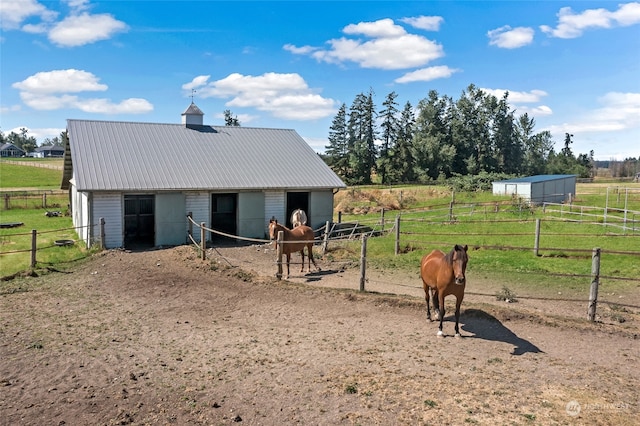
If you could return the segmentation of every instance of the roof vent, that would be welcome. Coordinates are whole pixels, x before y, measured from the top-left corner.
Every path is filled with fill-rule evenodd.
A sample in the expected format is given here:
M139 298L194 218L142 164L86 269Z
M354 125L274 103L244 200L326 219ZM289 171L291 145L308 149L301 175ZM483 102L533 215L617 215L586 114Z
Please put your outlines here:
M192 102L182 115L182 124L187 127L198 126L203 126L203 119L204 113Z

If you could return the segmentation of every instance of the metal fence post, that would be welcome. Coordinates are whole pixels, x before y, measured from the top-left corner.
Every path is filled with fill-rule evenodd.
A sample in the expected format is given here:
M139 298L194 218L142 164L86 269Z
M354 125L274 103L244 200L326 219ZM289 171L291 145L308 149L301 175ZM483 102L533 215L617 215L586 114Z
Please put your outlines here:
M592 252L592 270L591 274L592 278L590 290L589 302L588 311L588 321L595 322L598 292L599 280L600 266L601 248L594 248Z

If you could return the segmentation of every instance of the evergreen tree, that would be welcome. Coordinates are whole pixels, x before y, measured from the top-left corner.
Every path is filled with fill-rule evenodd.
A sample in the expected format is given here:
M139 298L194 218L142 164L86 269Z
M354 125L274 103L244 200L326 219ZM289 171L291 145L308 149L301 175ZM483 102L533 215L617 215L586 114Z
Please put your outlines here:
M415 164L413 153L413 141L414 135L415 119L412 105L407 101L401 115L398 128L398 136L390 160L391 165L390 170L390 180L393 182L412 182L416 181Z
M383 109L379 113L382 118L381 129L382 143L380 149L377 165L377 169L381 179L381 183L386 184L390 182L392 171L392 157L395 146L397 142L400 129L399 128L398 112L396 99L398 95L394 92L390 92L383 103Z
M371 91L368 96L361 93L356 96L350 110L348 125L348 132L349 138L348 143L350 150L350 169L353 174L347 178L354 184L368 184L372 183L371 175L375 168L376 155L375 140L375 111L373 101L373 95Z
M339 175L346 180L349 176L349 155L348 136L346 114L346 104L343 103L334 118L331 125L329 135L329 145L325 146L325 153L327 157L327 164Z

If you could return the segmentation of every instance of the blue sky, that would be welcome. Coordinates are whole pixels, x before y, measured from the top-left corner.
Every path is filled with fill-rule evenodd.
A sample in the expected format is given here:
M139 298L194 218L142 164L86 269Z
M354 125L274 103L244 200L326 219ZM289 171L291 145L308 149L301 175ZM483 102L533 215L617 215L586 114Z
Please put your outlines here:
M245 127L293 128L318 152L324 151L331 122L342 102L349 107L357 94L372 89L379 110L386 95L395 90L400 108L408 101L415 107L432 89L456 99L470 83L500 97L508 89L510 104L520 113L528 112L536 121L536 131L551 130L558 151L562 148L565 131L574 135L573 154L594 152L596 160L640 158L640 2L594 1L392 1L257 2L191 1L69 1L1 0L0 5L0 128L4 133L24 127L41 143L44 138L57 136L65 127L67 118L173 123L179 123L194 94L194 102L205 112L205 124L224 125L222 112L229 108Z

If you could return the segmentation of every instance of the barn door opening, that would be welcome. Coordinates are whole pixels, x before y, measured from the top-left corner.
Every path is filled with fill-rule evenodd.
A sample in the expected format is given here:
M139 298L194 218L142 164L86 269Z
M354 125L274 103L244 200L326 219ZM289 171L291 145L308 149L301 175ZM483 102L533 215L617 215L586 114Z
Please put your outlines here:
M212 202L211 206L212 211L211 228L224 233L232 235L237 235L237 194L233 193L222 193L220 194L212 194ZM213 240L220 240L226 238L218 234L212 233L211 238Z
M153 247L155 238L155 210L154 212L155 199L154 195L124 195L124 226L125 230L124 241L125 248L132 249Z
M307 218L307 226L311 226L311 219L309 209L309 192L288 192L287 195L286 215L287 227L292 228L291 217L293 211L299 208L305 211Z

